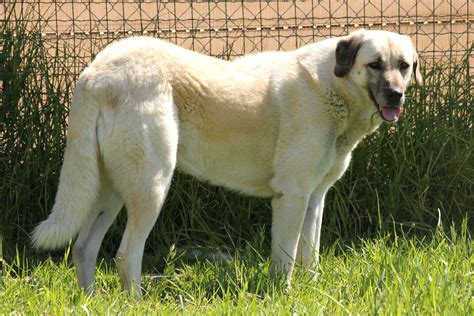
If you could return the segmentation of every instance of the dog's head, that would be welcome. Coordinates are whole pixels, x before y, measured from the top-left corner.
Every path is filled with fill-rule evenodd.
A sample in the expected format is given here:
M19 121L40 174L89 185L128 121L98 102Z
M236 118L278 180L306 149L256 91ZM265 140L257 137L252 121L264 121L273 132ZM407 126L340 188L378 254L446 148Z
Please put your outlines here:
M398 121L405 98L405 91L413 77L418 84L422 85L422 79L419 67L418 55L409 37L392 32L359 30L343 38L338 42L336 50L336 64L334 70L335 76L353 81L357 86L363 89L379 112L383 120L390 122Z

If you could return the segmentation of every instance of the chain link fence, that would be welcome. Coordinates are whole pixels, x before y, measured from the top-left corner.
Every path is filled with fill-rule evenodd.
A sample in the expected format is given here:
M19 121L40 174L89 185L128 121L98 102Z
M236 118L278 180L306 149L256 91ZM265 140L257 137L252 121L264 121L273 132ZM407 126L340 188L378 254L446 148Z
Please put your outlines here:
M225 58L232 58L248 53L265 50L290 50L326 37L343 35L357 28L380 29L399 32L412 36L422 57L428 64L442 60L446 63L464 54L472 44L472 14L474 3L470 0L418 0L374 0L352 1L345 0L285 1L156 1L109 1L105 0L87 1L6 1L0 4L0 24L24 19L35 32L39 32L48 46L51 58L57 58L59 64L65 64L75 76L104 46L114 40L128 36L147 35L161 38L202 53Z
M472 138L473 117L472 104L473 63L472 51L473 0L384 0L238 1L180 2L158 1L109 1L105 0L73 1L32 0L28 1L0 1L0 197L0 260L2 256L1 244L14 255L16 243L27 245L33 226L48 215L54 198L65 142L68 112L76 77L101 49L112 41L129 36L144 35L158 37L204 54L230 59L249 53L266 50L290 50L328 37L343 35L358 28L390 30L410 35L416 43L425 73L424 88L414 88L407 99L407 114L395 130L383 125L379 134L367 139L354 156L352 168L361 172L349 173L333 192L326 219L328 240L343 239L365 232L368 236L376 224L373 211L380 208L378 197L384 197L382 218L395 219L401 223L417 222L417 227L436 227L440 208L446 223L461 219L472 204ZM169 240L202 240L202 244L208 244L211 238L215 244L234 244L235 240L252 240L258 223L269 224L268 204L232 197L213 199L211 192L220 192L178 176L163 212L168 215L160 216L160 229L152 234L150 244L159 245ZM199 196L199 203L181 198L190 192ZM382 142L381 137L388 133L394 138L389 142ZM398 162L408 160L409 168L399 168ZM108 249L113 249L118 241L110 238ZM354 183L365 183L368 178L371 184L352 187ZM236 229L220 224L229 220ZM233 212L222 212L231 204ZM257 207L263 212L249 212ZM354 195L369 198L353 199ZM211 230L207 225L217 223ZM395 151L390 144L398 144Z

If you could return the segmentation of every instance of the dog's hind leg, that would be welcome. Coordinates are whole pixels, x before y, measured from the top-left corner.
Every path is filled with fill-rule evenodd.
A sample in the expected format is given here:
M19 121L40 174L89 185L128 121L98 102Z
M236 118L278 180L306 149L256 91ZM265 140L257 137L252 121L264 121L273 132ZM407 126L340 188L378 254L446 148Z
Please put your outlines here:
M77 279L80 287L90 293L94 291L94 281L95 269L98 253L103 239L107 231L117 216L123 205L123 201L119 194L113 188L106 176L102 176L101 185L98 196L89 218L83 225L76 241L73 247L73 259L76 270Z
M135 196L127 201L127 212L128 216L126 228L118 251L116 257L116 263L120 274L121 284L123 289L127 290L136 296L140 296L141 288L141 282L140 278L143 253L146 240L157 219L166 196L171 181L173 170L172 168L168 168L162 171L152 170L150 176L143 179L142 183L144 190L132 190Z
M121 104L116 114L116 124L113 133L104 148L104 162L114 186L124 199L128 216L125 231L116 258L116 262L120 275L122 287L136 296L140 295L140 279L142 259L145 242L159 214L168 191L176 164L176 160L178 141L178 122L175 108L171 96L165 90L156 94L154 98L148 95L146 100L133 104Z
M140 174L140 180L128 189L128 193L125 199L128 218L124 234L118 251L116 257L116 262L120 275L122 287L138 297L140 294L140 280L142 259L145 242L160 212L170 185L175 165L175 158L170 155L176 155L176 151L168 148L166 158L162 155L149 155L149 161L143 162L146 167L146 172Z

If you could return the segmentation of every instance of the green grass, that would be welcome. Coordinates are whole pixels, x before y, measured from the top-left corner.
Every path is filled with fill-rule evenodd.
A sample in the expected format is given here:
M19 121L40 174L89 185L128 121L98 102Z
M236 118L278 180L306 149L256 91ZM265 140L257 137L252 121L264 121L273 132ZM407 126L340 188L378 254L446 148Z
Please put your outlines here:
M310 281L308 273L301 268L297 269L291 288L287 290L281 279L269 277L268 261L260 253L259 245L249 246L239 255L228 262L220 260L190 260L171 251L166 260L166 265L158 272L153 259L147 260L143 279L144 293L142 299L136 300L121 292L118 277L113 264L102 261L98 269L96 295L89 297L78 290L73 268L68 259L68 250L64 259L54 262L50 258L33 267L19 254L16 260L5 267L6 274L0 282L0 314L16 312L23 314L105 313L202 314L284 314L355 314L470 315L474 314L473 261L473 243L467 232L467 220L460 234L453 229L448 235L438 232L429 241L393 234L363 241L358 244L334 245L324 249L317 281Z

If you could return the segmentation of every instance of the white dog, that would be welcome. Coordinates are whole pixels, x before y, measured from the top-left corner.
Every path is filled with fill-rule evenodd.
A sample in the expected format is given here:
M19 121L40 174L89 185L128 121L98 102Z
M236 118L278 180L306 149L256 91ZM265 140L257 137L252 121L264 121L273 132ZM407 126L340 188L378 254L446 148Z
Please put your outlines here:
M176 167L203 180L254 196L272 197L273 216L272 231L272 268L286 273L290 281L295 259L311 268L317 263L324 199L327 191L348 167L352 150L364 136L374 131L383 120L393 122L399 118L411 75L421 84L417 53L408 37L389 32L359 30L347 36L329 39L289 52L269 52L247 56L231 62L205 56L153 38L139 37L122 40L107 47L81 75L77 83L70 113L67 143L56 200L51 215L35 229L33 243L40 248L60 248L79 233L73 251L79 285L86 290L93 289L96 259L103 238L124 203L127 209L128 221L117 255L117 262L123 287L139 294L142 256L145 242L160 212Z

